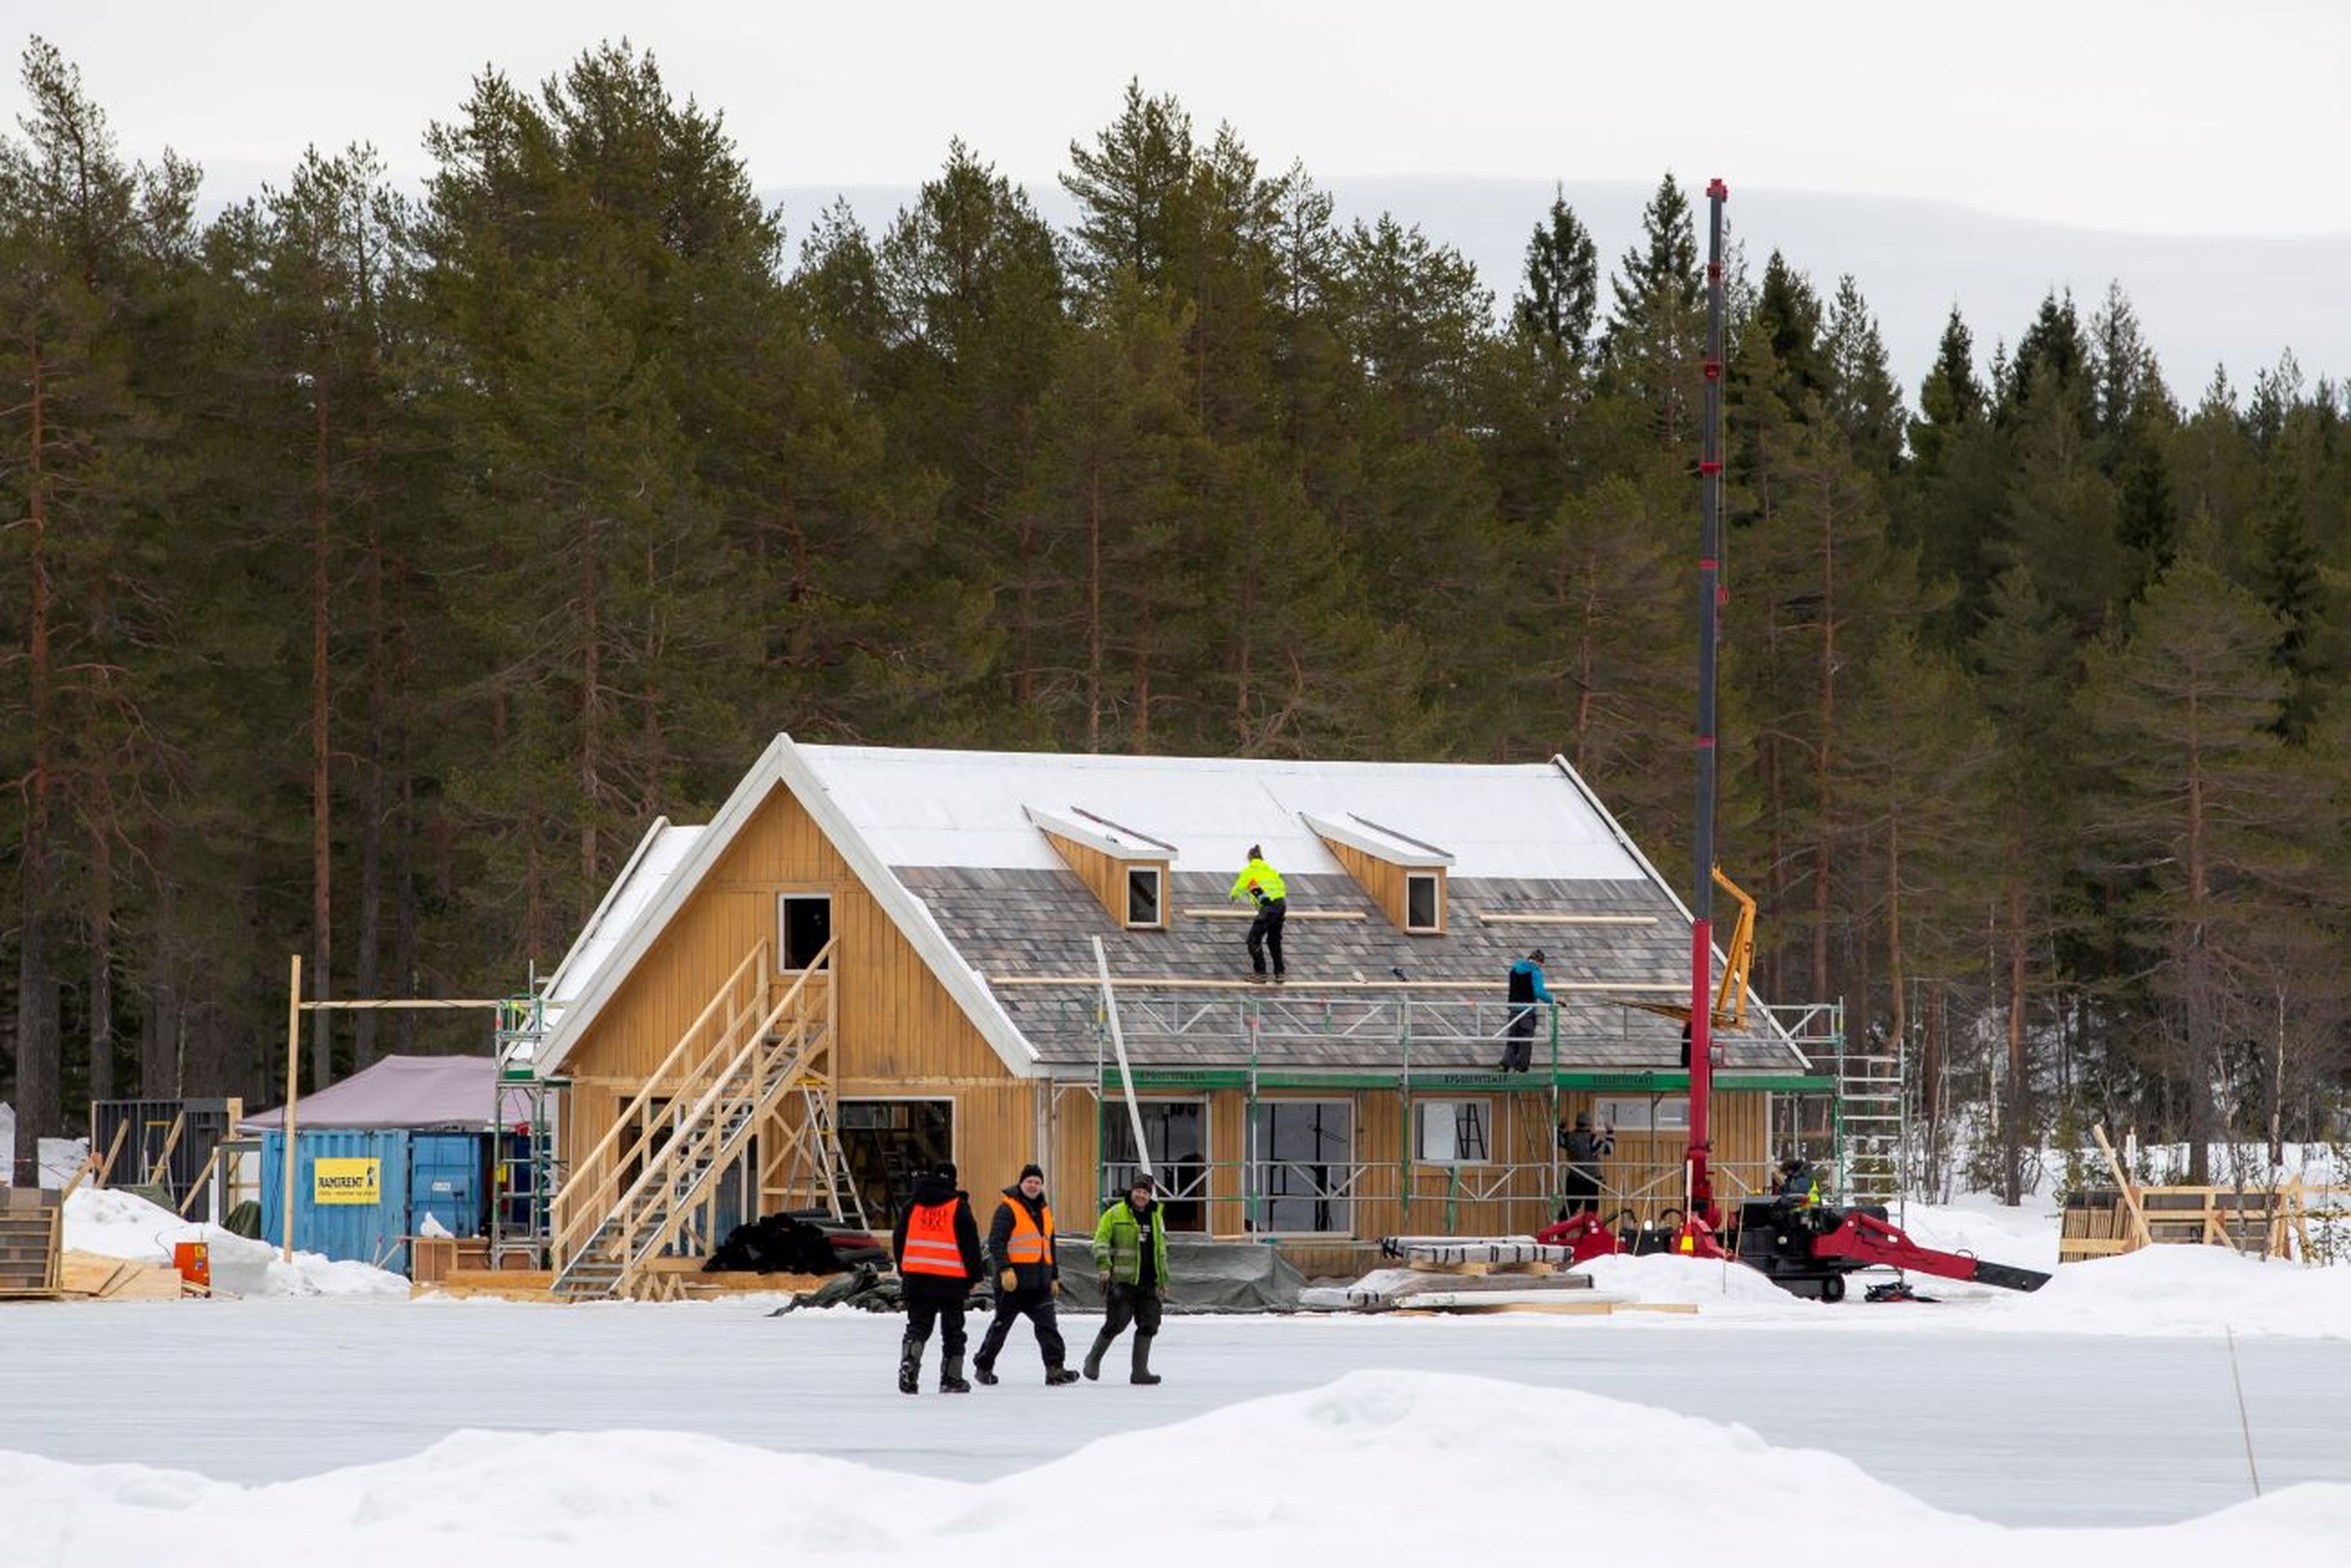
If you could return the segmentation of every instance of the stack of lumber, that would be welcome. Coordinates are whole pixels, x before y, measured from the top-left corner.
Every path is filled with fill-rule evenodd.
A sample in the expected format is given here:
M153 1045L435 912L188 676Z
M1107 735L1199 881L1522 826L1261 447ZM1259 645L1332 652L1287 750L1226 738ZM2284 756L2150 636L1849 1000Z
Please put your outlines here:
M1645 1303L1595 1290L1589 1276L1573 1271L1569 1249L1536 1243L1530 1238L1470 1239L1416 1237L1391 1239L1382 1244L1383 1254L1402 1260L1404 1265L1372 1271L1345 1290L1345 1301L1356 1310L1456 1313L1520 1312L1584 1315L1638 1311L1695 1312L1688 1303Z
M0 1186L0 1299L50 1299L57 1295L62 1213L61 1195L35 1187Z
M141 1260L117 1258L73 1250L64 1253L59 1294L63 1299L76 1301L178 1301L184 1295L211 1295L204 1287L190 1284L172 1266Z

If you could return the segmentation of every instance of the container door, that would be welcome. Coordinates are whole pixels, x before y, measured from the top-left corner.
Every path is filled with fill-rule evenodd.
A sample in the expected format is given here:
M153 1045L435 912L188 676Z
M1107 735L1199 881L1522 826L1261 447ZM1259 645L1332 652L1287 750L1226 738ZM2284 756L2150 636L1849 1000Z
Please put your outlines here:
M472 1238L483 1232L480 1179L483 1141L474 1134L410 1134L410 1234L420 1234L428 1215L455 1238Z

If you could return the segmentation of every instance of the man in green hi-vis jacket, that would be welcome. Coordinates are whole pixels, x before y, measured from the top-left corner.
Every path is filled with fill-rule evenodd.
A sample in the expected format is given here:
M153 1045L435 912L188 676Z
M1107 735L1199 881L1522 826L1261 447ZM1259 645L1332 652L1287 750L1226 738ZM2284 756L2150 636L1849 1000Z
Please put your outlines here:
M1259 982L1268 981L1266 958L1269 949L1271 956L1271 983L1281 983L1287 978L1282 949L1282 932L1286 915L1286 886L1279 873L1265 861L1261 846L1251 844L1248 861L1230 890L1230 899L1249 898L1256 913L1245 942L1253 966L1249 979Z
M1090 1380L1098 1380L1104 1354L1131 1321L1135 1328L1130 1381L1137 1385L1157 1385L1163 1380L1149 1368L1150 1348L1160 1324L1168 1273L1166 1243L1162 1215L1152 1176L1137 1174L1124 1197L1104 1212L1094 1236L1094 1258L1106 1305L1106 1318L1083 1363L1083 1375Z

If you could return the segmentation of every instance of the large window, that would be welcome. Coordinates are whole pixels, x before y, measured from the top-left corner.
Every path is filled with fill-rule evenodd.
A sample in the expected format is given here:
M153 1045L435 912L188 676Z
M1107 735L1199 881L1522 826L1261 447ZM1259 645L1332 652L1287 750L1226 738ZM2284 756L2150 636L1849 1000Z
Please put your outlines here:
M1205 1231L1207 1228L1207 1107L1204 1101L1144 1100L1137 1103L1146 1144L1165 1208L1164 1222L1167 1230ZM1114 1095L1103 1099L1102 1159L1106 1169L1102 1197L1106 1202L1123 1194L1139 1168L1127 1103Z
M915 1179L924 1171L953 1158L952 1100L870 1100L842 1099L838 1105L838 1129L843 1152L869 1222L879 1228L892 1226L906 1207Z
M1771 1150L1775 1159L1798 1153L1814 1161L1829 1159L1834 1152L1834 1096L1827 1092L1816 1093L1780 1093L1771 1096Z
M785 973L797 973L810 968L831 937L831 898L827 894L787 894L779 895L778 916L778 969Z
M1252 1230L1287 1233L1352 1233L1353 1103L1343 1101L1263 1101L1251 1108L1249 1154L1255 1205L1249 1222Z
M1481 1099L1451 1101L1424 1100L1414 1103L1416 1158L1421 1163L1441 1165L1482 1165L1489 1162L1490 1102Z

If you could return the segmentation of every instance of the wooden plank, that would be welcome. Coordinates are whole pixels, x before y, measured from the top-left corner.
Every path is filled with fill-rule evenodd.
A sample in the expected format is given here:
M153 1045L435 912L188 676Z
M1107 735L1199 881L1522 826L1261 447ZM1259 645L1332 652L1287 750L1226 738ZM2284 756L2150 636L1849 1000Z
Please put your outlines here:
M2141 1245L2150 1244L2151 1239L2146 1218L2138 1200L2136 1190L2126 1175L2101 1124L2093 1124L2094 1136L2115 1178L2123 1200L2131 1216L2137 1239Z

